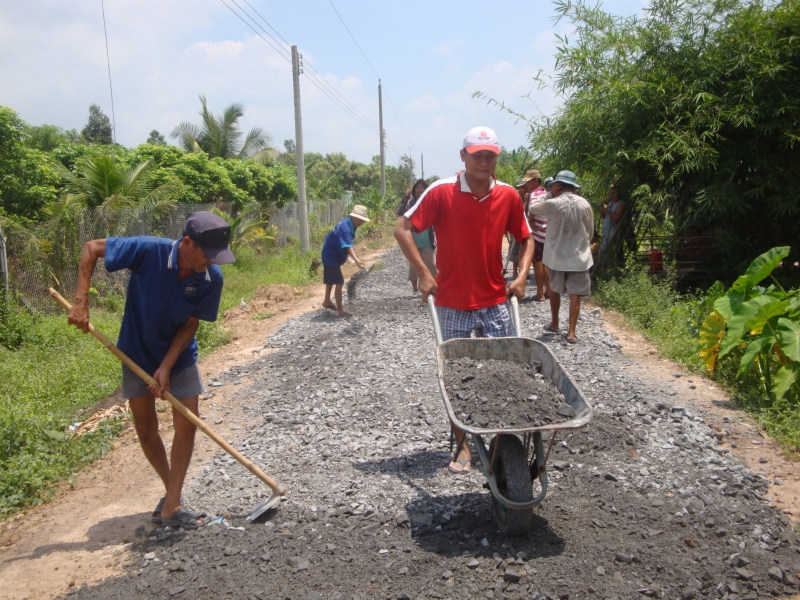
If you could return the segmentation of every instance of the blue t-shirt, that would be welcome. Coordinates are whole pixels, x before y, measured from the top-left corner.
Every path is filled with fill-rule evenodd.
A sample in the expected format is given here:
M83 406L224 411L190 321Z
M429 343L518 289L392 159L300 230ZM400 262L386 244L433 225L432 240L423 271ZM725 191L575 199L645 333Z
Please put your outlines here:
M353 243L355 231L355 227L350 217L348 216L340 222L327 234L322 250L322 262L324 266L339 266L345 263L347 259L348 253L347 249L353 247Z
M152 375L159 367L171 344L178 329L192 317L202 320L216 321L223 282L222 271L214 264L206 271L179 281L178 241L154 237L137 237L117 238L111 237L106 239L105 266L109 272L127 268L130 272L125 309L117 346L144 370ZM197 341L193 338L176 361L171 373L178 373L197 361Z

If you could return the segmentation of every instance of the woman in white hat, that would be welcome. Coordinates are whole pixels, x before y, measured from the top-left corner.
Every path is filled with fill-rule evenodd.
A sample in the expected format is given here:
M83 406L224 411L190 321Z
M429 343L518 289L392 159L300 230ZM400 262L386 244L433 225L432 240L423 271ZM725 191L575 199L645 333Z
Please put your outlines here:
M341 221L328 233L322 248L323 280L326 286L325 298L321 306L337 311L339 317L346 317L351 315L343 309L342 292L344 279L341 267L350 255L359 268L364 268L364 264L357 256L354 249L354 240L356 229L364 223L369 221L367 208L361 205L356 205L350 214ZM334 288L335 305L331 300L331 292Z

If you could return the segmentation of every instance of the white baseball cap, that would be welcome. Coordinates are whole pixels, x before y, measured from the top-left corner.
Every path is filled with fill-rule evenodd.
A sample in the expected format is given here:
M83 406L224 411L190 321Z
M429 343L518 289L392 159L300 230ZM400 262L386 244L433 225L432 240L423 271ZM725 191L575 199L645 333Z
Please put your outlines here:
M500 155L500 147L497 135L492 129L482 126L478 126L469 130L466 135L463 142L463 149L469 153L473 153L485 150L488 150Z

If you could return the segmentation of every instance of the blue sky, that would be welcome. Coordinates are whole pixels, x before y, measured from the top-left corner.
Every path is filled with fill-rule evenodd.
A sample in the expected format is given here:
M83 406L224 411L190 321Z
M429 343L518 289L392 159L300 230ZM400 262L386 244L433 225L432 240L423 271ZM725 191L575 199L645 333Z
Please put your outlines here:
M459 166L458 150L464 133L475 124L495 128L504 147L513 148L526 143L526 125L470 96L479 90L528 115L553 112L559 103L549 90L539 90L532 78L541 70L553 74L556 33L569 33L568 23L553 23L554 5L545 0L519 1L403 2L334 0L335 5L383 82L390 101L384 95L384 126L391 142L386 161L394 165L400 153L410 153L419 166L419 152L425 152L425 175L450 176ZM244 127L263 126L280 148L284 139L294 138L291 65L243 24L220 0L105 0L118 142L130 147L143 142L154 127L166 136L182 120L198 121L199 94L205 94L212 109L218 112L234 101L246 106ZM89 103L97 103L111 116L100 0L30 0L0 3L0 104L12 107L28 122L80 129L86 123ZM297 44L306 62L373 123L378 121L377 76L360 53L327 0L247 0L288 42ZM305 151L340 152L365 162L378 152L378 134L354 120L322 94L307 78L301 78ZM641 11L642 0L616 0L603 4L612 14L627 15ZM256 16L243 0L236 0L240 6Z

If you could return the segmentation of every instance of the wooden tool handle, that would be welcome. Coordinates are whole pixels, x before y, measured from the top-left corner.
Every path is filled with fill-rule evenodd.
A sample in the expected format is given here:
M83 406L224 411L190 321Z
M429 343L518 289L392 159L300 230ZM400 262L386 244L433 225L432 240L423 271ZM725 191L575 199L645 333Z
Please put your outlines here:
M183 404L167 390L164 397L176 409L212 440L268 486L278 495L285 495L285 489L262 471L259 467L240 453ZM135 373L142 379L150 385L159 386L156 381L90 323L88 331ZM53 288L48 288L48 292L59 305L69 312L72 305Z

